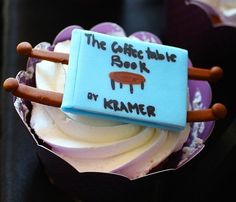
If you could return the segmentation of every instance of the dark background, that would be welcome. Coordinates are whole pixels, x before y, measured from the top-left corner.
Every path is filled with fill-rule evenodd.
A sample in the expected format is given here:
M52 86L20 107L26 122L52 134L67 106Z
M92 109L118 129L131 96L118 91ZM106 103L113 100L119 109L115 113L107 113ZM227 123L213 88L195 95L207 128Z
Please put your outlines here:
M0 34L1 39L0 43L1 63L0 70L2 83L4 79L15 76L19 70L25 69L26 59L16 54L15 48L18 43L22 41L28 41L34 45L42 41L52 42L57 33L66 26L77 24L88 30L97 23L108 21L114 22L122 26L128 35L136 31L144 30L150 31L159 36L162 40L168 44L168 38L165 34L167 31L167 15L169 11L167 5L168 1L140 0L107 1L103 0L98 1L92 0L81 1L77 0L57 1L54 2L46 0L37 1L25 0L5 0L0 2L1 11ZM155 184L149 185L140 193L134 193L132 201L201 201L208 200L227 201L234 197L233 185L235 181L236 139L236 123L233 103L230 95L233 91L235 84L233 76L228 73L225 79L230 81L230 83L224 81L217 86L213 86L213 96L215 92L221 103L226 101L230 110L229 117L223 120L218 121L211 137L206 143L206 148L193 160L182 168L175 172L161 175ZM1 115L0 154L0 167L1 171L0 180L0 190L1 202L32 202L72 201L66 195L51 184L46 176L34 150L35 145L28 132L15 111L12 102L12 97L1 89L1 106L0 111ZM192 57L195 66L200 66L212 63L206 59L202 60ZM232 89L228 89L230 85Z

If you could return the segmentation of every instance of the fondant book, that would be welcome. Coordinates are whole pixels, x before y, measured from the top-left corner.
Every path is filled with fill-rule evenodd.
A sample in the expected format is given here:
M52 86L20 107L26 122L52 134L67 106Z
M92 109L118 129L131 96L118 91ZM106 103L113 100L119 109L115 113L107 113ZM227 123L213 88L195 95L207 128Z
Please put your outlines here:
M72 34L68 73L67 75L63 100L61 108L66 112L84 115L111 119L126 123L135 123L152 127L158 127L173 130L180 130L184 128L186 124L187 108L187 68L188 54L186 50L174 47L140 41L127 38L106 35L89 31L75 29Z

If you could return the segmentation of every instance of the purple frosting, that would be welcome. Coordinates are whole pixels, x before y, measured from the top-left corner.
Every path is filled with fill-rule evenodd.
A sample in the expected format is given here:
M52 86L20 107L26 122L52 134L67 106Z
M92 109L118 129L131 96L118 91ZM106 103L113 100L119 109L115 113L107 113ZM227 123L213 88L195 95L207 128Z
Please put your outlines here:
M53 43L54 45L58 43L66 40L70 40L71 38L71 32L75 29L84 29L80 26L76 25L72 25L70 26L69 26L62 30L55 38Z

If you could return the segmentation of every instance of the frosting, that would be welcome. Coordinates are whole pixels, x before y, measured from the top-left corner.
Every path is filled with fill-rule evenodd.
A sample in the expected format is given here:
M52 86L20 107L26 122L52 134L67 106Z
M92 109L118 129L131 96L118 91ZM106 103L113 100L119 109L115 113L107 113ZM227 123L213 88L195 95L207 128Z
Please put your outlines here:
M80 172L87 172L91 171L100 172L110 172L120 174L133 179L146 175L152 168L156 166L168 157L172 153L179 150L188 137L190 128L188 124L182 132L171 132L164 130L155 128L145 127L129 123L125 124L120 122L85 117L63 112L58 108L33 103L31 122L31 126L35 131L37 135L51 146L52 151L68 162ZM36 65L36 83L38 88L63 93L66 75L68 71L67 65L60 64L46 61L42 61ZM60 52L69 53L70 41L65 41L57 44L54 50Z
M109 36L104 34L84 30L76 29L72 32L71 46L68 71L62 105L62 110L66 112L115 120L149 126L166 128L170 130L182 130L186 125L187 72L187 67L188 55L186 50L174 47L134 40L124 37ZM172 97L175 98L173 103Z

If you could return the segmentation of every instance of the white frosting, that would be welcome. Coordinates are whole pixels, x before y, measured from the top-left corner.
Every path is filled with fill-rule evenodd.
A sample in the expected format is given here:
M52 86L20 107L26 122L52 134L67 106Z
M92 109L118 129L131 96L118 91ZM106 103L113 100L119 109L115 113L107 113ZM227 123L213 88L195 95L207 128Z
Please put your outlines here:
M51 107L33 103L33 107L31 121L31 125L39 137L52 146L52 150L58 155L68 162L80 172L92 171L99 172L111 172L123 175L131 179L134 179L145 175L154 167L163 161L172 153L178 150L182 147L188 136L190 130L188 125L182 132L178 133L170 132L159 129L144 127L132 124L125 124L106 120L102 120L66 114L58 108ZM67 69L67 65L58 64L46 61L42 61L36 65L36 79L37 87L41 89L49 90L63 93ZM70 40L56 44L55 51L69 53Z

